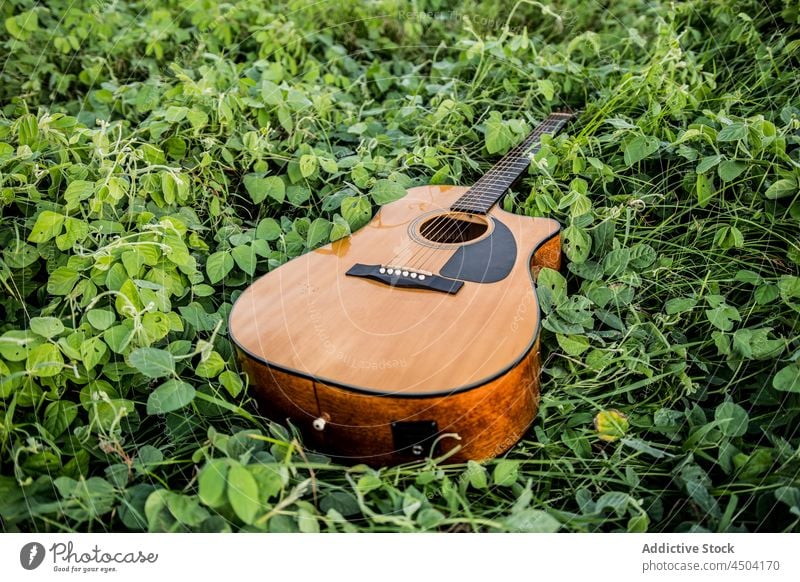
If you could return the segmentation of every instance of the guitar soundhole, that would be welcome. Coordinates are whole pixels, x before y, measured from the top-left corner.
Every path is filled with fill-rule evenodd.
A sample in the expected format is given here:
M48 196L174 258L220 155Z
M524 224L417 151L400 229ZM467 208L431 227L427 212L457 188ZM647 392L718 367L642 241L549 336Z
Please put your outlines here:
M434 216L423 221L419 227L419 234L425 239L436 243L451 244L460 244L475 240L487 233L490 224L484 217L462 213L448 213Z

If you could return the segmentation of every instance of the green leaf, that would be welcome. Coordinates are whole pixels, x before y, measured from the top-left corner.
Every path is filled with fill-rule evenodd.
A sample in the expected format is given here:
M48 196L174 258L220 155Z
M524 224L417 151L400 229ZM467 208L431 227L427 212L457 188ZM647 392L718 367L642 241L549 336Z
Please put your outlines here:
M406 192L405 188L398 183L387 179L377 180L370 193L370 196L377 205L384 205L399 199L405 196Z
M566 280L558 271L545 267L540 270L537 279L537 290L542 308L547 314L557 305L566 300L567 295L566 288L567 284Z
M194 400L196 392L194 387L183 381L175 379L171 379L161 385L152 392L148 398L146 408L148 415L162 414L180 409L188 405Z
M637 136L626 143L623 149L625 164L630 166L650 156L659 149L659 141L656 137L650 136Z
M800 298L800 277L792 275L782 275L778 283L778 287L781 297L786 304L791 304L792 300Z
M257 262L254 249L251 245L246 244L244 245L236 246L231 251L231 255L237 266L247 274L251 276L255 273Z
M496 465L493 472L493 481L496 486L512 486L518 480L519 466L519 462L502 458Z
M77 180L72 182L71 182L64 193L64 198L67 203L66 207L68 210L76 208L79 202L91 197L94 192L95 183L83 180Z
M705 208L713 197L714 193L713 181L705 174L698 173L696 177L695 193L700 207Z
M282 93L279 87L274 83L266 79L262 79L261 84L261 94L262 98L266 104L275 106L280 105L283 101Z
M304 178L308 178L312 176L315 172L317 168L317 157L313 155L309 154L305 154L300 157L299 166L301 174Z
M473 488L481 490L488 488L487 472L485 468L475 461L469 459L464 475L468 480L468 481Z
M795 362L783 368L774 376L772 384L775 389L784 392L800 393L800 363Z
M777 500L788 505L792 510L792 512L796 515L800 514L800 491L797 487L783 486L776 489L774 493Z
M649 245L645 243L636 243L630 250L630 260L629 265L635 269L640 271L647 268L654 263L657 257L655 250Z
M605 274L610 277L620 276L627 268L630 261L631 254L629 249L622 248L613 250L607 253L603 261L603 265Z
M27 240L36 243L44 243L56 236L60 233L65 219L64 215L45 210L40 213L35 223Z
M765 192L765 197L769 199L779 199L793 195L797 190L798 186L796 180L780 179L773 183Z
M742 123L736 122L725 126L718 132L717 137L718 142L736 141L745 139L747 136L747 126Z
M252 524L261 507L258 486L256 481L252 474L245 467L238 463L234 463L230 468L228 474L228 482L227 487L228 499L235 514L246 524Z
M52 338L62 333L65 329L65 327L61 320L55 317L35 317L30 319L30 329L35 333L45 338Z
M352 232L357 230L369 222L372 216L372 209L370 203L366 198L360 196L358 197L347 197L342 200L341 207L342 214L344 218L348 223Z
M754 299L758 305L763 305L773 302L780 294L779 288L777 285L770 283L766 283L759 286L754 293Z
M108 346L116 353L119 354L123 353L129 344L133 335L133 325L128 321L121 324L108 328L103 334L103 338Z
M256 232L256 238L271 241L279 239L282 233L282 229L276 220L272 218L265 218L259 222Z
M579 356L589 348L589 340L585 336L575 335L568 335L556 334L556 338L559 345L564 351L566 353L571 356Z
M328 242L332 224L324 218L315 218L308 229L306 245L309 249L313 249L323 242Z
M6 20L6 27L10 34L16 38L23 40L28 39L31 32L35 32L38 28L38 13L34 10L29 10L24 12L21 12L14 17L11 17Z
M379 489L382 487L383 483L379 476L371 473L368 473L360 477L356 485L357 489L362 493L365 494L371 491Z
M330 243L348 236L351 235L350 226L346 220L340 215L336 214L333 219L332 225L329 237Z
M564 252L570 260L579 263L583 263L588 258L592 245L592 239L585 229L579 227L573 224L566 228L563 232L563 242Z
M540 94L544 97L546 101L552 101L555 97L555 87L552 81L545 79L537 79L537 88Z
M332 174L338 172L338 164L334 159L330 158L323 157L319 157L318 160L319 164L327 173Z
M89 226L85 221L77 219L71 217L67 217L65 223L65 233L56 236L56 246L62 251L70 249L78 243L83 241L89 235Z
M286 196L291 204L298 206L302 205L310 198L311 192L309 188L299 184L293 184L286 189Z
M557 519L546 512L541 510L527 508L520 511L513 513L508 517L503 519L503 524L506 530L510 532L533 533L555 533L560 529L561 525Z
M78 405L72 402L65 400L50 402L45 410L43 426L54 437L58 437L68 428L78 415Z
M263 177L256 174L249 174L244 177L244 184L252 200L255 204L259 204L268 197L273 199L280 203L284 202L286 189L283 181L279 176Z
M602 265L594 261L588 260L583 263L575 263L571 262L567 265L569 270L580 278L590 281L598 281L602 279L604 274Z
M208 115L203 110L192 109L187 112L186 116L190 123L192 127L196 130L200 129L206 126L209 119Z
M640 439L630 438L621 438L620 443L635 450L635 451L647 454L657 459L668 457L672 457L673 455L663 450L653 446L647 442Z
M748 424L748 416L746 410L737 404L729 401L720 404L715 411L715 420L725 436L732 437L736 437L744 435L747 430Z
M226 501L226 496L227 476L229 468L229 462L225 459L210 459L199 473L198 480L198 494L201 501L206 505L213 508L218 508L223 506Z
M47 289L50 294L59 296L68 295L72 290L80 277L79 273L74 269L67 267L59 267L50 273L47 284Z
M612 442L617 440L625 435L629 427L629 422L627 416L618 410L613 409L599 411L594 418L594 425L598 434L598 438L604 441Z
M746 269L740 269L734 276L735 280L753 285L759 285L763 282L763 278L759 274L754 271Z
M137 371L150 378L159 378L175 374L175 361L173 355L168 351L161 349L146 347L141 347L133 350L128 357L128 362L130 366L134 367Z
M726 226L728 225L719 227L715 234L714 240L714 244L720 248L726 250L733 248L742 248L744 245L744 238L740 230L734 226Z
M5 21L5 26L10 35L16 38L22 40L26 39L28 35L24 30L17 22L15 17L8 17Z
M690 311L696 306L697 300L690 297L683 297L681 298L674 298L667 301L665 305L665 310L668 315L673 315Z
M319 533L320 531L319 524L316 517L309 511L303 508L299 510L297 518L298 522L298 529L303 533Z
M704 173L711 169L718 164L723 158L723 156L718 154L716 155L704 157L696 167L696 172L699 174Z
M235 398L240 394L243 388L243 383L241 377L235 372L231 370L224 370L219 376L219 381L232 397Z
M39 253L35 247L15 238L3 252L3 258L8 266L14 269L22 269L35 263L40 258Z
M718 168L718 174L722 181L727 182L735 180L747 167L745 163L731 160L726 160L721 163Z
M81 343L80 350L81 358L84 365L87 370L93 369L103 358L107 351L107 346L100 337L92 337Z
M492 154L500 152L504 152L513 144L514 135L508 123L504 122L499 112L492 111L486 123L485 134L485 143L488 153Z
M234 267L234 260L228 251L218 251L209 256L206 265L206 270L209 280L213 285L223 280Z
M63 358L59 349L54 345L50 343L45 343L32 348L28 354L26 365L26 370L31 376L38 377L48 377L57 375L63 370Z
M0 338L0 356L8 362L20 362L26 360L32 348L41 343L41 339L34 334L26 330L8 330Z
M186 116L188 112L188 108L183 106L171 106L167 108L164 116L167 122L176 123L182 121Z
M170 492L165 495L166 505L172 515L181 523L193 527L199 527L209 516L209 512L204 508L200 506L200 501L197 497Z
M103 331L109 328L115 321L116 317L113 311L102 309L92 309L86 312L87 319L92 326L98 330Z
M649 525L649 519L648 514L644 513L642 514L635 515L628 519L627 527L627 531L631 533L646 533Z
M289 106L296 111L300 111L304 110L312 105L312 101L301 91L296 89L289 89L287 93L287 97L286 101Z
M723 304L711 309L705 311L706 315L709 322L722 331L730 331L733 327L733 322L737 322L741 321L741 317L736 308Z
M198 365L195 372L198 376L205 378L211 378L215 377L224 369L225 361L219 353L215 351L211 351L206 358L203 359Z
M766 327L757 329L749 328L740 329L733 333L733 346L736 351L745 358L758 359L773 359L778 357L783 350L785 343L783 339L769 339L769 334L771 328Z

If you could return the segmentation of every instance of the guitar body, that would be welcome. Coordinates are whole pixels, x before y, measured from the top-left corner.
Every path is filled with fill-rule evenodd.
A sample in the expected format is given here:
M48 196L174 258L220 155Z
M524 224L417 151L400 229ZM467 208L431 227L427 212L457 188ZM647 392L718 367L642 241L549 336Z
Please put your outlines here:
M449 209L469 188L450 186L426 186L409 190L404 198L382 207L371 222L354 234L296 258L255 281L234 303L228 327L265 415L279 421L291 420L314 448L340 457L379 465L450 452L454 461L491 458L510 448L523 435L537 412L539 397L539 311L533 278L540 267L560 267L559 224L551 219L519 216L494 207L484 216L461 215Z

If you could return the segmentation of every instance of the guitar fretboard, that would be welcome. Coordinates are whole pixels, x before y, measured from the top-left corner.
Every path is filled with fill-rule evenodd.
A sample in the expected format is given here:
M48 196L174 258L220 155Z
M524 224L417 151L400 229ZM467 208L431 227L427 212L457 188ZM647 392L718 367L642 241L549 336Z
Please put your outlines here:
M490 170L485 174L450 207L452 211L479 214L486 214L528 167L530 163L530 156L540 149L540 137L545 134L556 134L566 125L573 115L569 113L552 113L534 129L522 142L512 149Z

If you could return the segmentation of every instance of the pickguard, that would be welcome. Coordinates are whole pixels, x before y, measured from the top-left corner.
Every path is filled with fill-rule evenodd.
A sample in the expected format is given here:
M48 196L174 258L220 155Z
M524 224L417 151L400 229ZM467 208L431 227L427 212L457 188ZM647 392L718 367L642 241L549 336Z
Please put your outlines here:
M458 249L442 268L439 274L444 277L464 281L483 283L491 283L500 281L506 278L511 272L517 256L517 248L515 239L509 228L499 220L492 218L494 229L488 237L475 243L462 246Z

